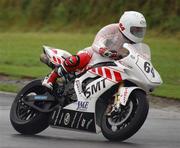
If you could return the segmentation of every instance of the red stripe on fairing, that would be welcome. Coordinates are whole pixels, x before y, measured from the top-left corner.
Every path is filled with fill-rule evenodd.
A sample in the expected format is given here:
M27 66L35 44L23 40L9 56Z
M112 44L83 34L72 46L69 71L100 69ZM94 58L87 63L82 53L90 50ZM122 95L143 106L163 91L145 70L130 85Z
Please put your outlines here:
M112 79L111 73L109 69L105 68L104 67L105 73L107 78Z
M116 71L112 69L101 67L97 67L99 68L92 68L91 71L92 72L98 75L102 76L111 80L112 81L117 83L118 82L122 81L122 78L120 72Z
M118 82L122 81L122 78L120 73L115 71L113 71L116 81Z
M53 61L56 62L57 62L56 56L55 58L53 55Z
M95 73L95 68L92 68L91 71Z
M102 76L103 76L102 68L100 66L98 69L98 74Z
M58 64L61 64L61 59L59 58L57 58Z
M51 49L55 55L56 53L57 55L57 50L53 49Z

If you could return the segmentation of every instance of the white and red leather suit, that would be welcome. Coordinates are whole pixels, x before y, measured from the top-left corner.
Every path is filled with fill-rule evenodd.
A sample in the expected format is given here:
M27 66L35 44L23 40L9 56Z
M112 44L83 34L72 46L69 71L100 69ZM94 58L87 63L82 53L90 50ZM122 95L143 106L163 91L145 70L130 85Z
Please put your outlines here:
M126 38L121 32L119 28L119 24L117 23L115 24L111 24L104 27L98 32L91 47L88 47L78 52L77 55L73 55L65 59L65 60L62 65L63 68L67 73L74 72L81 70L82 70L88 66L96 64L95 62L96 60L94 59L98 59L99 56L104 56L104 60L102 61L108 61L114 59L121 54L122 50L122 47L124 43L130 43L131 41ZM50 74L48 82L54 83L58 77L59 77L63 76L56 71L54 71ZM117 54L114 54L110 56L105 56L103 55L106 50L112 51Z

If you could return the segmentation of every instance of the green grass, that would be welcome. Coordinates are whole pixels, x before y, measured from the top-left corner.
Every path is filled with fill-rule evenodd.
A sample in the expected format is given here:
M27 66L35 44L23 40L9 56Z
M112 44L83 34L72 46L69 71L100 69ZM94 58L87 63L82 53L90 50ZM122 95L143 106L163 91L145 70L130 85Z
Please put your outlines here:
M174 38L160 38L154 37L156 38L152 38L146 39L146 42L151 46L152 56L152 61L155 67L159 72L160 73L164 83L163 84L163 85L158 88L154 93L155 95L167 97L180 98L180 56L180 44L178 39Z
M72 34L72 35L64 33L55 34L45 33L38 34L34 33L23 34L21 33L12 33L14 34L7 33L3 33L5 34L0 34L0 73L4 73L10 75L19 77L24 76L29 76L38 77L44 75L49 71L47 67L39 61L39 56L42 52L42 45L46 45L55 47L65 49L71 52L72 53L76 53L76 51L88 46L90 46L90 39L92 42L93 35L85 34L86 35L78 34Z
M18 86L14 84L13 85L11 84L0 84L0 91L11 92L18 92L21 88Z
M59 48L65 49L72 53L77 53L75 52L79 50L91 45L95 34L57 33L0 33L0 73L10 75L11 77L15 77L20 78L25 76L36 77L41 77L46 75L51 70L39 61L39 56L42 51L42 45L46 45ZM153 94L160 96L176 98L180 98L180 63L180 45L178 39L174 38L161 37L149 36L151 37L146 37L145 42L149 44L152 49L152 61L154 65L161 75L164 82L164 84L157 89ZM0 90L6 89L5 87L1 87L2 84L0 84Z

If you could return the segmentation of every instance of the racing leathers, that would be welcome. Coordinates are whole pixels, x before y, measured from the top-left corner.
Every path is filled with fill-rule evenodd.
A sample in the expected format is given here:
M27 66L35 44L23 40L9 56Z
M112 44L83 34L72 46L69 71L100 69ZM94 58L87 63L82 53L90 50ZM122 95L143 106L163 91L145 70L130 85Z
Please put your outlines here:
M99 59L103 59L102 62L115 60L117 59L124 54L125 54L123 49L122 47L124 43L131 43L131 41L126 38L121 32L119 28L119 24L118 23L116 24L111 24L104 27L98 32L91 47L88 47L80 51L75 55L73 55L65 59L61 66L52 71L50 75L44 79L43 83L42 84L47 87L51 89L53 89L53 85L58 77L65 78L65 76L69 73L73 72L82 71L90 67L98 62L101 62ZM100 58L103 56L104 58Z

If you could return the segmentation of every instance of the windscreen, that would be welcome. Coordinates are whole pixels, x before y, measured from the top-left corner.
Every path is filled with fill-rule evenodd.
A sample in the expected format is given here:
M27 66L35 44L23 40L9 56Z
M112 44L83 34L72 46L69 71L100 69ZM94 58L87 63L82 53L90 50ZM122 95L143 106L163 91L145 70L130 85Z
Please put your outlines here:
M151 60L151 53L150 49L148 45L144 43L137 43L139 44L135 44L131 45L136 49L136 51L144 57L148 59L149 60Z

